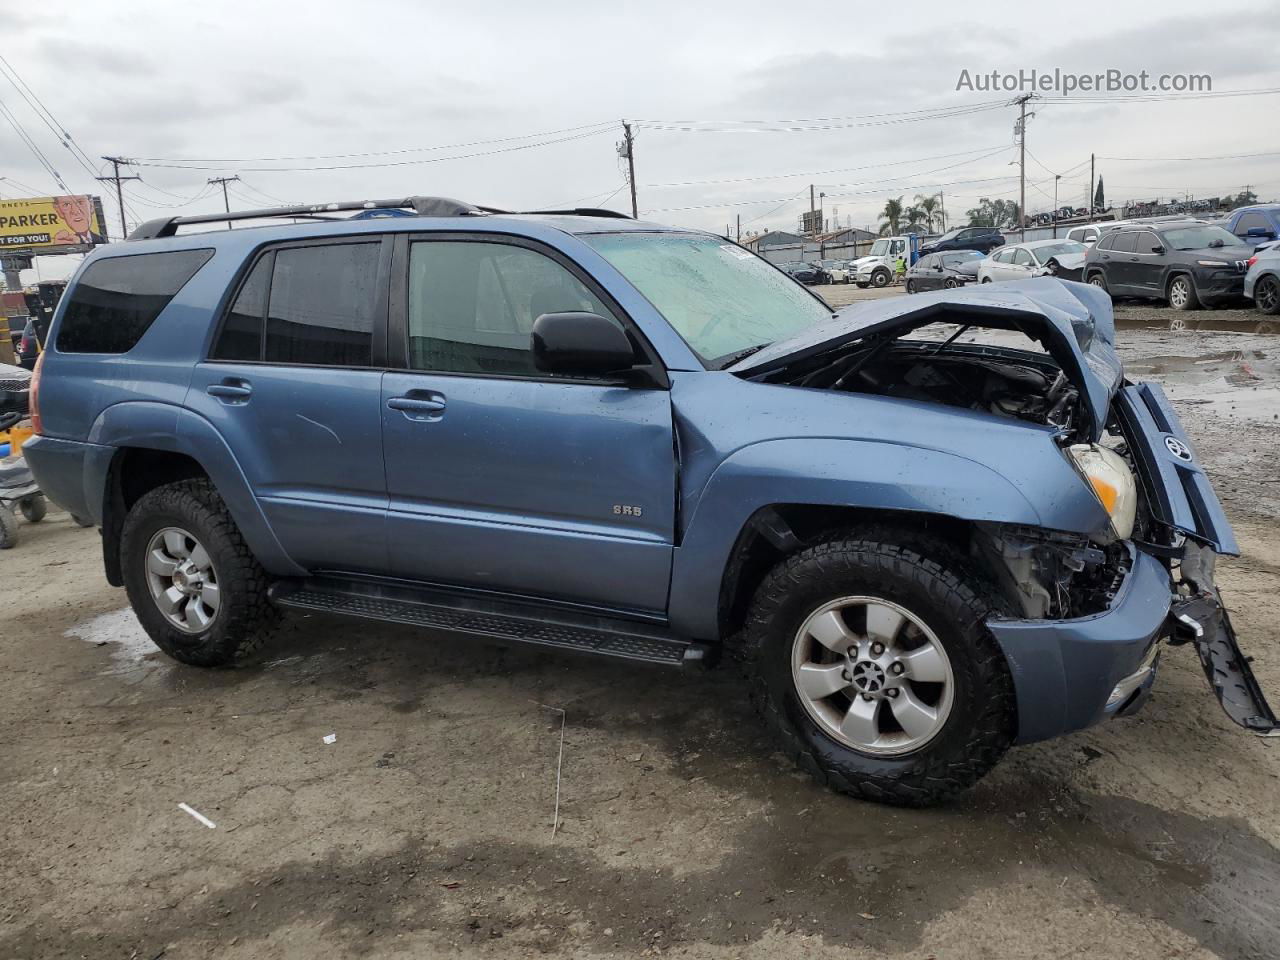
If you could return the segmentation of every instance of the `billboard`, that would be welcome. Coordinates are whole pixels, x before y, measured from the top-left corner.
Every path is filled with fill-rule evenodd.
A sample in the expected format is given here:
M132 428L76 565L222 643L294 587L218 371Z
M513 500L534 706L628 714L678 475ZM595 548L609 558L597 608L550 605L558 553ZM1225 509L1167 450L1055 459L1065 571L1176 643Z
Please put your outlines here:
M86 195L64 195L59 196L0 200L0 253L36 253L41 254L83 252L95 245L107 242L100 198Z

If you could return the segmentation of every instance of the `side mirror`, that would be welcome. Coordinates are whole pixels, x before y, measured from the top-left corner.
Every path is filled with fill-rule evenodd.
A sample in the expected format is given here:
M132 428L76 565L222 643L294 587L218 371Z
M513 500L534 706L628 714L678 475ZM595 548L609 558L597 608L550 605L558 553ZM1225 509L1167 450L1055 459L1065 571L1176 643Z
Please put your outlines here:
M586 312L560 312L540 315L535 321L531 333L531 347L536 368L542 372L585 375L603 375L625 371L634 365L635 354L631 341L622 327L613 319Z
M1162 255L1166 253L1166 247L1162 245L1155 245L1151 250L1152 254L1157 255Z

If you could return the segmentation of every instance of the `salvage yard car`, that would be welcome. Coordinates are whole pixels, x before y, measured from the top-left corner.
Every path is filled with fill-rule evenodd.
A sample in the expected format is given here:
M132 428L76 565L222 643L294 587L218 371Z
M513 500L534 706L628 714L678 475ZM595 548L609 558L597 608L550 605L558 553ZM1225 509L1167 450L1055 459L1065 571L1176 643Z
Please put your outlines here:
M913 806L941 801L972 785L1014 745L1056 736L1138 710L1153 685L1163 641L1193 644L1229 717L1258 735L1278 732L1214 585L1215 556L1239 552L1230 526L1172 406L1158 386L1124 379L1108 297L1100 289L1047 278L864 303L838 312L766 263L724 238L590 210L511 214L440 198L415 198L161 219L86 257L62 300L36 374L27 457L50 498L101 526L106 580L125 589L139 621L160 649L185 664L230 667L257 654L284 610L327 612L483 638L676 666L729 655L742 663L744 688L791 757L836 791ZM934 334L974 329L1021 341L1022 347L966 343ZM411 209L412 217L336 219L354 209ZM272 218L266 226L188 233L186 227Z
M986 258L976 251L954 251L923 256L906 272L905 289L908 294L940 289L951 289L976 281L981 262Z
M985 283L1047 275L1063 279L1080 280L1087 250L1084 244L1076 241L1047 239L1002 247L979 264L977 273L979 282Z
M1114 295L1133 296L1164 300L1176 310L1194 310L1202 306L1217 306L1242 297L1248 258L1253 254L1253 247L1221 227L1200 220L1135 223L1104 233L1089 250L1085 259L1084 280Z

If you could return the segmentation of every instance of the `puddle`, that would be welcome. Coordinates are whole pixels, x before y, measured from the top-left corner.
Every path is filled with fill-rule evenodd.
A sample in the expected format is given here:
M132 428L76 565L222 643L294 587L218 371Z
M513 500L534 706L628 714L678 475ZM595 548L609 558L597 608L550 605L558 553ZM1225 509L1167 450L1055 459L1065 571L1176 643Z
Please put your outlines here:
M120 675L135 674L146 668L152 655L160 655L159 651L141 626L131 608L126 607L119 610L104 614L70 628L64 635L99 646L107 644L112 664L102 673L106 675Z

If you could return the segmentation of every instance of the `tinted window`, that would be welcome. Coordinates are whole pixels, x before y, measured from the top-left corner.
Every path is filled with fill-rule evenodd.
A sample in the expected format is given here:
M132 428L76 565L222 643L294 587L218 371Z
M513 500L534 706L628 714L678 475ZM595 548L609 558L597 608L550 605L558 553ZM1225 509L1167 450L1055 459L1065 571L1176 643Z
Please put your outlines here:
M1136 252L1142 254L1155 254L1158 247L1162 246L1159 239L1154 233L1148 232L1144 232L1137 235L1136 248Z
M58 351L82 353L125 353L134 346L173 297L213 254L212 250L203 249L117 257L101 260L89 266L75 284L59 328L56 344Z
M271 275L272 253L260 258L243 284L224 320L222 329L212 355L214 359L248 361L255 361L262 358L262 332Z
M275 254L266 324L265 360L269 362L345 366L368 366L371 362L372 336L378 267L379 242L314 246L279 250Z
M1259 229L1269 233L1272 232L1272 227L1263 215L1257 212L1242 214L1239 219L1235 228L1234 233L1242 237L1247 235L1250 229Z
M1095 248L1099 250L1112 250L1117 234L1109 234L1096 241Z
M1109 248L1117 252L1135 252L1137 236L1136 232L1124 232L1117 235Z
M413 243L410 254L408 316L410 364L413 369L467 373L537 375L530 348L530 336L535 319L545 313L583 311L609 316L609 309L565 268L545 255L525 248L500 243L437 241Z

